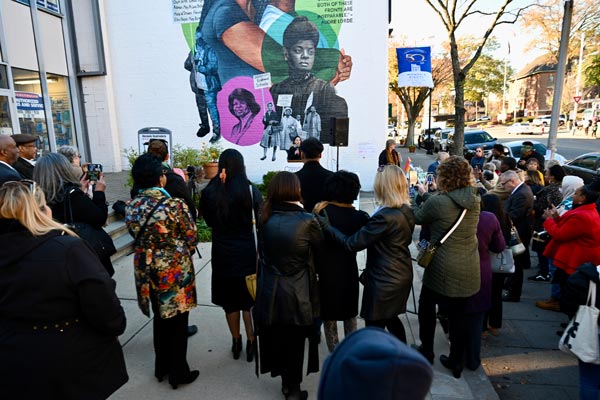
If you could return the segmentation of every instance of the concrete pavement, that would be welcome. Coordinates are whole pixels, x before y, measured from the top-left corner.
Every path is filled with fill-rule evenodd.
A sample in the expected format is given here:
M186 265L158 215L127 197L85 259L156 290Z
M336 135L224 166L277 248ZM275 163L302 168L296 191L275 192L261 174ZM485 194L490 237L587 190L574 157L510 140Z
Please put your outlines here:
M202 259L195 257L194 262L197 273L197 286L199 306L190 313L190 323L198 325L199 332L188 340L188 359L191 369L200 369L200 378L190 385L183 385L174 391L166 382L160 383L153 376L152 322L138 310L133 277L133 260L130 254L115 263L117 290L128 319L127 329L120 339L125 355L130 381L113 395L110 399L139 399L150 400L166 398L181 399L282 399L280 378L274 379L267 374L257 378L254 372L254 364L246 363L244 352L239 360L233 360L230 350L231 340L222 309L210 303L210 243L202 243L199 247ZM434 379L429 398L434 400L457 399L494 399L498 398L482 368L474 372L465 371L460 379L456 379L436 360L434 367ZM418 322L415 314L409 313L401 317L406 329L409 343L418 343ZM309 398L316 399L319 374L306 375L302 387L309 392ZM436 333L436 356L449 353L448 341L440 327ZM360 208L370 213L376 207L371 193L361 193ZM414 264L414 299L418 299L421 283L422 269ZM329 352L323 339L319 349L321 366ZM364 269L366 254L363 250L357 257L360 269ZM411 311L416 311L412 295L407 308ZM363 327L365 322L359 318L358 327ZM419 158L418 154L410 157L416 162ZM344 334L340 324L340 340Z

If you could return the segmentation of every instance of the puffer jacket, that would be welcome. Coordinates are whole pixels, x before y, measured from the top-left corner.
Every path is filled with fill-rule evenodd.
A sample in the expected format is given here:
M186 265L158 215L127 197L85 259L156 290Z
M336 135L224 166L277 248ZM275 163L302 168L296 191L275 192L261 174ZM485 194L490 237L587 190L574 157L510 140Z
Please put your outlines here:
M258 323L265 325L282 325L305 326L313 325L314 318L319 317L319 306L315 262L318 257L324 238L321 228L312 214L308 213L300 206L289 203L273 204L272 214L259 231L259 247L261 260L258 274L255 312Z
M480 211L480 198L474 187L465 187L446 193L432 194L424 193L425 202L418 206L413 207L416 224L429 224L431 228L431 242L439 242L457 220L463 208L467 209L465 216L457 228L443 245L439 247L431 263L425 270L423 278L423 285L440 294L449 297L468 297L478 292L480 288L480 271L478 247L478 243L476 234Z
M406 303L410 293L413 276L412 263L408 247L410 243L415 223L410 207L404 205L400 208L385 207L378 210L358 232L351 236L347 236L327 224L324 228L327 234L349 251L359 251L367 248L366 278L360 315L367 320L379 320L392 318L406 311Z

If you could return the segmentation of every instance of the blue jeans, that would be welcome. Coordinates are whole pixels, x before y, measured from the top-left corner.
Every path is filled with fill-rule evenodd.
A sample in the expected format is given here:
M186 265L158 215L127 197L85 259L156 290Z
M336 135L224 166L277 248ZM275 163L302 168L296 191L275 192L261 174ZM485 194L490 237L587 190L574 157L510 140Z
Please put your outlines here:
M551 286L551 297L557 300L561 299L561 293L560 286L561 285L552 283ZM558 267L554 266L553 261L552 259L548 259L550 275L552 279L557 268Z
M579 360L579 400L598 400L599 396L600 378L600 365L590 363L586 363ZM599 339L600 341L600 334Z

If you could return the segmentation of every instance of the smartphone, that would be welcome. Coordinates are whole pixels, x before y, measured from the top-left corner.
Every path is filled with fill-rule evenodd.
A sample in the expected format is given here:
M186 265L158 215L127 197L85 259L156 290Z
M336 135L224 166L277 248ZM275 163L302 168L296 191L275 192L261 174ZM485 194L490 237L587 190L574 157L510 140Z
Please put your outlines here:
M428 173L426 177L427 184L430 185L432 184L434 179L433 179L434 177L432 173Z
M100 175L104 167L100 164L89 163L87 166L86 179L90 181L98 181L100 177Z

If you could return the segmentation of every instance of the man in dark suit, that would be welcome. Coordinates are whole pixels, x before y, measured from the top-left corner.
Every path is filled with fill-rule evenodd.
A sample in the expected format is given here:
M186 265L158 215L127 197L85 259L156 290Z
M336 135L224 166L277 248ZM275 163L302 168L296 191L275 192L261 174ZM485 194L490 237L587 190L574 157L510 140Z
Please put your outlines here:
M301 160L304 164L302 169L295 173L300 181L301 187L301 191L304 207L307 212L311 212L316 203L323 200L325 187L325 181L334 173L320 166L320 161L324 148L321 142L315 138L308 138L302 142L300 146L301 156Z
M532 236L533 216L533 205L534 201L533 194L528 185L521 181L518 175L515 171L506 171L500 176L499 181L502 186L511 193L504 205L504 210L510 217L526 250L522 254L514 256L515 266L515 273L508 278L505 285L506 291L503 295L503 301L517 302L520 300L523 282L523 270L530 268L530 262L529 245Z
M35 164L33 160L35 159L37 152L37 145L36 147L37 136L26 134L16 134L12 136L16 144L19 151L19 158L12 166L17 170L24 179L33 179L33 173Z
M8 181L18 181L22 179L21 175L11 166L17 161L19 155L19 151L13 138L7 135L0 135L0 185Z

